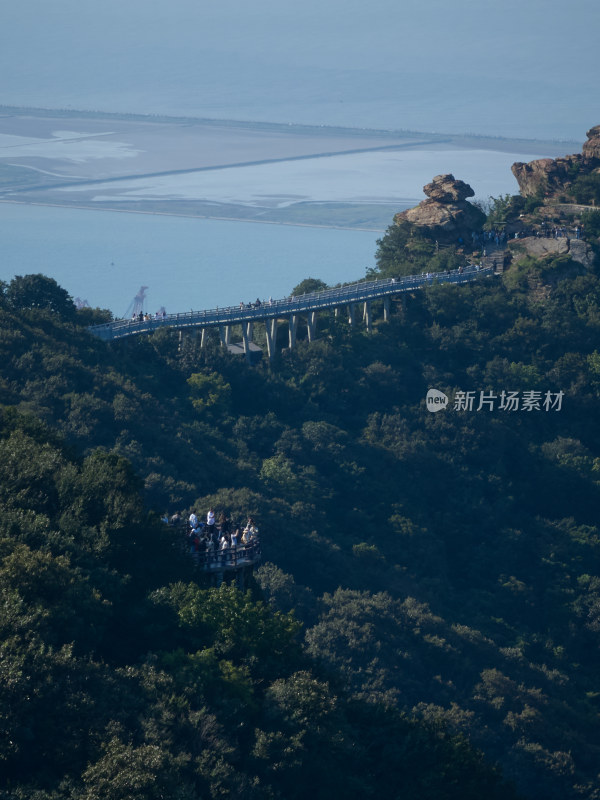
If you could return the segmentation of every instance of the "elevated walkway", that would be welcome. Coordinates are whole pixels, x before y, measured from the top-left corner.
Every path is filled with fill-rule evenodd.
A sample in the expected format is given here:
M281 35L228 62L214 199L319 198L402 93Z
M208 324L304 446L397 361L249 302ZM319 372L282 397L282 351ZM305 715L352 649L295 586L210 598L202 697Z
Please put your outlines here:
M106 342L142 334L148 334L165 327L177 329L181 331L194 329L202 333L202 345L204 345L205 332L211 328L218 328L223 346L228 347L231 327L237 325L242 327L243 352L249 355L254 323L264 323L266 330L266 339L269 358L273 355L277 320L284 318L289 321L289 347L295 344L297 322L300 315L307 317L309 342L315 337L315 312L347 306L349 324L355 325L356 305L363 304L363 318L368 330L371 324L370 302L379 299L384 299L384 319L388 318L390 297L424 288L435 283L450 283L461 284L491 276L494 272L492 265L481 268L471 264L463 269L438 273L425 273L417 275L371 281L364 281L318 292L258 304L193 311L143 319L119 320L89 327L89 332Z

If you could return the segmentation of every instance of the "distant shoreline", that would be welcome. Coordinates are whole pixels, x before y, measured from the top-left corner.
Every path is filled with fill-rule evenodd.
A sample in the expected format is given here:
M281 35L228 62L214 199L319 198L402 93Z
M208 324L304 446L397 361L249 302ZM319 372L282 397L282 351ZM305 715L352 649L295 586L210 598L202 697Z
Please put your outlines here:
M459 147L471 147L475 146L479 149L493 149L505 152L522 152L532 145L542 145L558 149L556 155L565 154L565 150L572 146L577 152L581 147L582 141L559 139L545 140L541 139L497 137L472 133L454 134L439 132L416 131L405 129L392 129L362 128L327 125L310 125L298 123L283 123L165 115L166 114L147 114L78 109L59 109L4 105L0 105L0 117L5 116L31 115L44 118L101 119L129 121L158 124L164 123L218 127L243 128L248 130L284 133L295 135L318 134L323 135L372 136L384 138L420 138L428 140L430 144L443 141Z
M214 216L155 210L149 210L118 208L113 208L72 203L59 203L35 201L11 200L0 198L0 203L10 205L66 208L76 210L82 210L129 214L134 214L176 217L190 219L253 223L267 225L303 227L323 229L342 230L362 232L385 233L385 228L373 228L327 224L308 223L260 219L248 217Z

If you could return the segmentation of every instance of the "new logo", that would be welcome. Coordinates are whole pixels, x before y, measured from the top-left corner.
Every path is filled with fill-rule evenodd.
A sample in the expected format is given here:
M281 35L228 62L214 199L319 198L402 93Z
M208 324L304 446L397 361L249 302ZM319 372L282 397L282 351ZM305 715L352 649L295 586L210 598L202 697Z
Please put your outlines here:
M432 388L428 390L426 397L426 406L428 411L433 412L437 412L444 408L448 405L449 399L447 395L436 389Z

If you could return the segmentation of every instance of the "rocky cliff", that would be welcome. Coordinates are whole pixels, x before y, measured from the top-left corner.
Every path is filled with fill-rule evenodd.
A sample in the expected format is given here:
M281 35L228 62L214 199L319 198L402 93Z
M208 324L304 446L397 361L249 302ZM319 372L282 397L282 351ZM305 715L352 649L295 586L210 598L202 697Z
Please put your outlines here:
M583 157L589 161L594 160L600 162L600 124L590 129L587 133L588 141L583 146Z
M545 196L568 192L573 180L578 176L590 174L600 168L600 126L595 126L587 132L587 141L583 146L582 153L570 155L561 158L553 159L548 158L535 160L528 163L517 162L512 165L512 171L519 185L520 192L524 197Z

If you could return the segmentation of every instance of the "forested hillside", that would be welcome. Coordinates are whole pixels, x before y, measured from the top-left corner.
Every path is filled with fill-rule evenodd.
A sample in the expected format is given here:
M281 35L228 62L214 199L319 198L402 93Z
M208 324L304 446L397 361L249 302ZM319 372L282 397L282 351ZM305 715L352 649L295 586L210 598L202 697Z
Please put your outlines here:
M523 257L503 274L464 286L436 285L396 300L389 323L379 315L372 333L325 314L318 321L319 339L253 368L212 342L206 349L166 331L108 346L90 336L83 327L101 312L76 312L65 292L43 277L15 278L2 292L0 355L3 406L0 439L0 546L3 602L0 697L3 798L80 798L329 797L512 798L538 798L600 798L600 693L598 686L600 615L600 541L596 525L600 496L600 272L563 256ZM265 559L250 593L204 588L158 511L205 513L209 507L258 520ZM431 387L450 397L448 408L429 414L424 398ZM393 251L394 227L380 245L380 270L388 275L381 253ZM473 405L460 409L460 392L472 392ZM394 261L401 272L401 241Z

